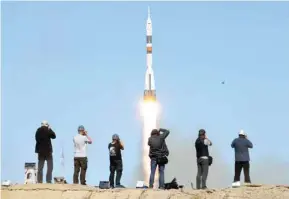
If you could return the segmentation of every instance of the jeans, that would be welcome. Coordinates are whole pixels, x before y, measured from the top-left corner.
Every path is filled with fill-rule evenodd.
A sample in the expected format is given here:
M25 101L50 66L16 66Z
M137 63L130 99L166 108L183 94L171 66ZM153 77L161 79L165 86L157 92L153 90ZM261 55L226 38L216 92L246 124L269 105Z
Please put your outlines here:
M45 161L47 161L47 165L46 182L48 183L52 183L52 179L53 163L53 158L52 154L45 155L41 154L38 154L38 168L37 179L38 183L43 183L43 169Z
M78 178L79 176L79 171L80 173L80 181L82 185L86 185L86 173L88 165L88 161L87 157L75 157L74 160L74 167L73 182L74 184L78 184L79 182Z
M115 171L116 173L116 177L115 181L116 181L115 185L118 186L122 185L120 183L120 182L122 175L123 167L122 160L114 160L110 162L110 174L109 179L111 188L112 187L114 187L114 181Z
M209 160L207 159L200 158L197 160L198 170L196 180L196 188L198 189L203 188L207 188L206 183L207 178L209 169Z
M152 188L153 188L154 180L155 176L155 172L158 165L159 172L159 188L164 188L164 175L165 165L159 165L157 164L156 159L151 159L151 171L149 183L149 187Z
M234 182L238 182L240 181L240 177L242 169L243 169L245 178L245 183L251 183L250 174L249 175L250 169L250 165L249 161L236 161L235 164L235 171Z

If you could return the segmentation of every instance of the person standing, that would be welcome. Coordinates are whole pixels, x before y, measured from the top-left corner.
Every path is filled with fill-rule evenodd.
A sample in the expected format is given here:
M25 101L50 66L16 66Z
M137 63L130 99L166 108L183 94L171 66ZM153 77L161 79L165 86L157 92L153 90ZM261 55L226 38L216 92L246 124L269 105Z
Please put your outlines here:
M80 182L82 185L86 185L86 173L88 165L87 150L87 144L92 144L92 140L88 135L83 125L80 125L78 128L78 135L75 136L73 140L74 144L74 169L73 182L74 184L78 184L79 182L79 171L80 173Z
M51 128L47 121L42 121L41 125L42 126L38 128L36 132L35 137L36 142L35 151L38 155L38 165L37 182L39 183L43 183L43 169L45 161L47 162L47 166L46 181L47 183L51 183L52 181L53 161L53 154L52 156L53 150L51 139L56 139L56 135L55 133Z
M240 176L243 168L245 180L244 178L245 183L251 183L250 174L250 161L249 148L253 148L253 144L252 143L247 137L247 136L243 130L240 130L239 135L239 137L233 140L231 144L231 147L234 148L235 154L235 170L234 181L233 185L238 186L240 186Z
M159 186L160 190L165 188L164 177L165 164L168 162L167 157L169 155L169 151L166 144L165 140L170 133L170 131L169 130L160 128L159 130L157 129L153 129L151 133L151 135L148 140L148 144L150 148L149 151L149 156L151 160L151 170L149 182L149 188L153 188L154 183L155 173L157 167L158 165L159 173Z
M120 139L118 134L114 134L112 137L112 142L108 144L109 155L110 163L110 173L109 177L110 187L112 188L116 187L117 188L124 188L124 186L120 183L122 175L123 167L122 157L121 150L124 150L124 145ZM115 183L114 182L115 174L116 172L116 176Z
M206 189L207 187L206 182L209 170L209 157L210 159L209 153L208 146L212 146L212 142L208 139L206 135L206 131L203 129L201 129L200 128L198 137L195 142L195 146L197 159L197 163L198 169L196 179L196 188L199 189Z

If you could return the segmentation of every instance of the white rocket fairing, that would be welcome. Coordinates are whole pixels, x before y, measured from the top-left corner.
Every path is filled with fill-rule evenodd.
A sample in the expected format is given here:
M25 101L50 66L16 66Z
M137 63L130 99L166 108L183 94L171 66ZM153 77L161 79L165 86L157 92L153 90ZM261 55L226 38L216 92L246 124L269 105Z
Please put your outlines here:
M156 95L155 84L154 75L152 67L152 22L150 14L150 8L148 8L148 16L146 24L146 46L147 52L146 56L147 68L145 76L145 85L144 96L144 100L147 100L156 101Z

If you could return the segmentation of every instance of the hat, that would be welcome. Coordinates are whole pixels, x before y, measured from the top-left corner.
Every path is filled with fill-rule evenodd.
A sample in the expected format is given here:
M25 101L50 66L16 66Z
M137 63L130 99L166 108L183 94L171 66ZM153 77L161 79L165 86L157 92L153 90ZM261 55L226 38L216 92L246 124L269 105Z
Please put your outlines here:
M119 140L119 135L118 134L114 134L112 137L112 140Z
M204 129L200 129L199 132L199 136L202 135L206 134L206 131Z
M78 127L78 131L84 131L85 129L83 125L81 125Z
M45 127L49 126L48 122L45 120L44 119L41 123L41 126L47 126Z
M245 134L244 130L241 129L239 132L239 135L243 135L246 136L246 132Z

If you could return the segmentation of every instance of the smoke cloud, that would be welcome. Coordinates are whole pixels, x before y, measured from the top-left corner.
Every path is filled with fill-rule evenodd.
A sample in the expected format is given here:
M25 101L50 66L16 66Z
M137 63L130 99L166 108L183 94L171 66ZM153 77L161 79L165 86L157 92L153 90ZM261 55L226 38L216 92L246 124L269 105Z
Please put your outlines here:
M180 134L175 134L173 130L172 132L168 137L166 141L170 152L169 158L169 162L166 166L165 173L165 181L167 182L171 181L175 176L179 184L185 185L185 187L191 187L191 183L195 186L197 170L196 155L194 144L196 137L190 136L180 136ZM251 163L250 174L252 183L261 184L270 184L289 185L289 162L284 161L280 158L268 155L266 156L254 157ZM226 154L222 153L216 142L212 138L213 145L210 150L210 153L214 159L212 166L210 166L207 182L207 186L210 188L224 188L230 186L233 180L234 174L234 154L233 150L229 150ZM135 186L135 182L138 180L143 179L142 166L141 157L134 173L132 180L132 186ZM232 156L232 161L230 162L224 161L224 156ZM254 153L254 147L250 152L252 157ZM241 177L241 181L243 181L244 177L242 172ZM139 148L140 154L142 154L141 148Z
M195 140L192 138L179 137L175 135L171 134L167 140L167 144L170 151L169 160L170 161L166 169L166 181L169 181L175 177L177 178L179 184L185 185L186 187L190 187L192 182L195 188L197 169L195 148L194 145ZM220 161L221 157L217 150L211 150L211 154L214 159L213 164L209 169L209 173L207 181L207 186L217 188L226 187L230 185L232 180L232 166Z
M181 137L172 133L171 132L167 140L167 144L170 151L169 162L166 168L165 179L167 183L175 177L177 178L179 184L185 185L185 187L190 187L192 182L195 188L196 176L197 172L196 155L194 144L195 140L191 137ZM252 183L263 184L289 184L289 163L282 161L282 159L275 157L259 157L251 162L251 169L250 174ZM211 188L222 188L230 186L233 180L234 174L234 158L231 163L223 161L223 158L217 145L214 145L214 140L212 140L213 144L212 149L210 153L214 159L212 166L210 166L207 182L207 186ZM243 181L244 177L242 172L241 177L241 181ZM252 149L250 153L254 153L254 149ZM228 153L235 153L232 151L228 151Z

